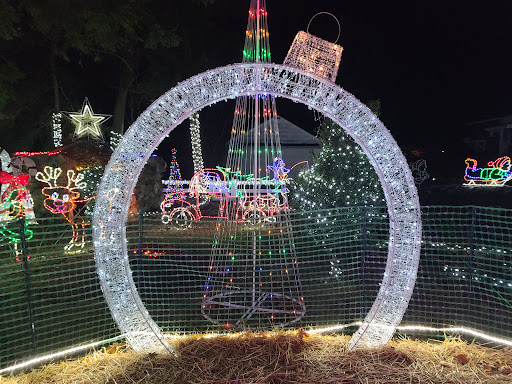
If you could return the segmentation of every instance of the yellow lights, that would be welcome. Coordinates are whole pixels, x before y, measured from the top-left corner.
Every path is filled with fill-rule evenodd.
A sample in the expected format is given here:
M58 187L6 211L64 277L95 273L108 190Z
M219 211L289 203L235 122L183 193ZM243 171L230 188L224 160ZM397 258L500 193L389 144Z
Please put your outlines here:
M103 136L100 129L100 125L111 117L111 115L94 114L91 106L87 98L85 98L84 103L82 109L79 113L73 113L67 112L72 121L76 128L74 134L74 138L80 138L87 135L92 137L97 140L101 140Z
M269 32L266 30L262 28L259 31L260 38L261 37L269 37ZM247 38L252 39L254 36L253 32L249 30L246 30L246 34Z
M164 334L167 339L175 340L192 339L190 338L199 339L210 339L220 337L224 337L232 339L245 336L247 334L246 331L240 332L231 332L214 332L203 334L196 334L192 335L182 334ZM267 331L258 333L258 337L262 337L271 338L278 336L284 331ZM299 334L302 330L295 330L295 334ZM285 331L288 332L293 332L291 331Z

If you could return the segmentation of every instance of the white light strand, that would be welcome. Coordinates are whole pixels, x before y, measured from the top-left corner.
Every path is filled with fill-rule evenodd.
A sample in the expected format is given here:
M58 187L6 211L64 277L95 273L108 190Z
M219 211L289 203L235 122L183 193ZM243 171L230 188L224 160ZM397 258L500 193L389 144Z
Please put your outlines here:
M425 159L418 159L418 160L411 164L411 170L417 186L419 188L423 182L429 178L430 176L426 170L427 168L427 164Z
M89 167L83 170L82 172L85 185L81 188L86 198L91 197L96 195L104 170L104 165L96 165L98 166ZM90 201L86 206L84 213L90 216L93 212L94 202Z
M203 158L202 153L201 139L200 132L200 126L199 113L197 112L190 117L190 129L192 149L192 156L194 169L194 173L195 173L204 168Z
M378 180L365 154L358 145L345 134L343 128L331 123L327 123L321 128L324 134L320 136L323 144L322 150L311 167L302 171L295 179L293 194L294 199L299 205L307 210L313 209L362 205L368 206L383 205L384 201ZM329 174L329 178L324 177Z
M119 340L125 338L125 335L121 335L116 337L88 344L75 347L62 351L46 355L17 364L0 370L0 375L7 374L33 366L35 366L55 359L73 354L79 352L94 348L100 345L108 344Z
M55 148L62 146L62 125L61 123L62 115L59 111L59 113L53 113L52 116L53 139L53 143Z
M443 333L460 334L478 338L505 346L512 346L512 340L496 337L473 329L462 327L433 327L418 325L409 325L405 326L397 326L396 330L406 333L421 332ZM311 334L320 334L336 332L350 327L361 326L363 322L354 322L347 324L339 325L322 328L311 329L306 333Z
M122 134L112 131L110 134L110 148L113 152L119 144L123 136Z

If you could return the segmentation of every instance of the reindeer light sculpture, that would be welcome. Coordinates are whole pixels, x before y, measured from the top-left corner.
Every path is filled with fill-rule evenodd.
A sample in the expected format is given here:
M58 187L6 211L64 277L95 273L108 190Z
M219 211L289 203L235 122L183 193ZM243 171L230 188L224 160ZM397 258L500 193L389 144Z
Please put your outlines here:
M81 193L76 189L82 189L86 187L86 182L83 181L84 176L72 170L67 170L67 186L57 185L57 180L62 172L62 168L54 168L46 166L43 173L39 171L36 175L37 180L47 184L42 190L43 195L46 196L44 203L45 208L54 214L61 214L71 226L72 230L72 238L69 243L65 248L66 253L77 253L81 251L85 244L85 229L87 225L82 217L78 223L75 217L75 210L77 207L77 203L85 203L95 198L95 196L83 199L81 199Z

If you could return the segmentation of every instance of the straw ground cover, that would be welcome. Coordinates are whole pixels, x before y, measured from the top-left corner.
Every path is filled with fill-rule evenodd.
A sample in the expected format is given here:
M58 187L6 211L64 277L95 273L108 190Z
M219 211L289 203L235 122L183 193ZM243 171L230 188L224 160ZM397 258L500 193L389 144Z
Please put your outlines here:
M262 333L245 333L233 336L204 337L200 336L190 336L174 340L179 356L139 355L121 345L114 345L79 359L49 365L25 374L3 379L5 384L42 384L49 383L118 384L151 383L240 384L347 384L370 383L393 384L406 383L467 384L486 383L501 384L512 383L512 350L497 350L448 338L443 342L425 342L401 339L376 350L345 351L349 336L325 336L309 335L300 331L296 332Z

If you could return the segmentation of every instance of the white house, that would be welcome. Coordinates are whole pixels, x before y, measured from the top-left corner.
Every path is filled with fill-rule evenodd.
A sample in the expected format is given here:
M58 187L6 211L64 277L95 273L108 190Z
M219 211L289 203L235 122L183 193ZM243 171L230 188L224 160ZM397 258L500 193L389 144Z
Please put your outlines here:
M310 166L312 162L313 153L317 155L321 152L321 141L316 137L281 116L277 116L277 126L279 130L279 135L282 153L281 157L285 163L286 168L293 168L289 174L290 178L297 174L304 167ZM254 131L251 129L245 133L242 141L248 144L253 142ZM244 173L253 173L248 169L241 171ZM262 123L260 129L264 128ZM229 142L226 144L229 146Z

